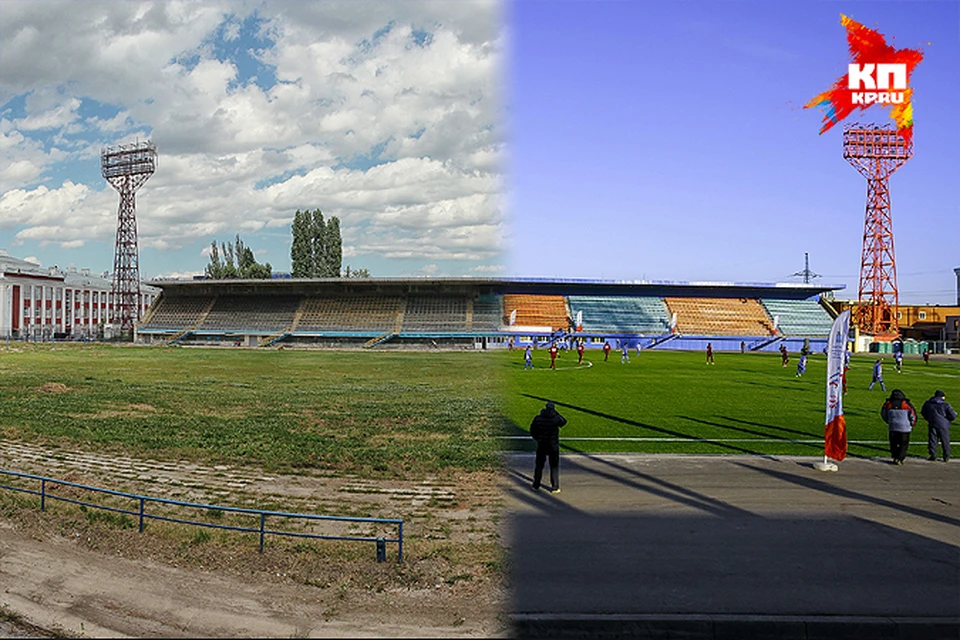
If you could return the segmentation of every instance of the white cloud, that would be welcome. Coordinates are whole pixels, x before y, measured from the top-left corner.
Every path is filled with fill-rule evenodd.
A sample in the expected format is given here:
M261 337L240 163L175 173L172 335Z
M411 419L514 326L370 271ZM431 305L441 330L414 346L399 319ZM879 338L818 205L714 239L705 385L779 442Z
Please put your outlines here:
M436 275L440 270L439 266L435 264L429 264L419 269L417 273L420 275L431 276Z
M62 248L76 248L88 241L114 237L116 226L116 202L110 209L104 192L91 192L87 186L66 181L59 188L50 189L42 185L31 190L12 190L0 195L0 229L21 228L15 235L16 242L21 243L25 240L37 240L42 246L53 245Z
M20 131L15 129L15 124L7 119L0 119L0 195L11 189L22 188L33 183L42 178L45 172L56 163L61 162L69 157L69 153L57 147L55 141L51 143L49 150L45 150L42 141L26 136Z
M56 104L34 114L14 121L14 125L23 131L30 131L40 129L57 129L65 126L74 121L78 118L77 110L81 102L75 98L70 98L63 102ZM26 102L29 106L30 101Z
M0 170L0 184L28 182L39 175L43 169L29 160L21 160L13 162Z
M118 195L97 179L66 181L58 188L49 187L51 171L95 173L100 146L149 137L159 145L158 170L136 195L140 247L174 251L198 241L288 227L295 209L316 208L342 219L345 242L352 255L421 256L483 260L498 254L505 229L498 191L503 144L497 129L502 34L496 2L154 2L85 2L81 13L69 1L0 2L0 58L4 60L0 96L25 95L25 114L0 118L0 228L17 230L17 237L73 247L92 240L113 241ZM257 9L262 30L276 45L252 52L274 68L278 83L265 89L254 83L241 83L237 61L216 58L208 38L218 33L231 43L240 39L240 24ZM80 116L85 101L108 106L107 115ZM381 163L366 170L363 159Z
M470 272L485 274L490 274L501 273L506 271L506 266L497 264L495 265L481 265L473 268Z

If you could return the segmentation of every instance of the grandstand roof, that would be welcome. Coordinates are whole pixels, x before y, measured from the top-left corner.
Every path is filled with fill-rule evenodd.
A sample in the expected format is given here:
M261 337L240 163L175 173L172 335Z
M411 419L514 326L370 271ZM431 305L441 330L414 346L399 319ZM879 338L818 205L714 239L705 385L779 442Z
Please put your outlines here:
M671 296L776 298L787 299L806 299L826 292L844 289L845 285L818 285L795 283L744 283L713 281L680 282L676 281L565 279L551 278L493 278L459 277L432 278L422 277L382 277L369 278L270 279L266 280L153 280L148 283L176 295L209 295L214 293L253 294L274 295L324 291L332 293L349 292L395 292L424 291L445 292L484 291L494 293L525 293L571 295L613 295L667 297Z

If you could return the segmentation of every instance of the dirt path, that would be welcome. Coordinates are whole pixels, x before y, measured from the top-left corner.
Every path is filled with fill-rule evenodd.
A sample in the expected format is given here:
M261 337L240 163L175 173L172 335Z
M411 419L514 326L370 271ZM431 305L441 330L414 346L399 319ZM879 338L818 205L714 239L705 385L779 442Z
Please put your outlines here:
M414 481L374 481L357 478L265 474L256 469L139 460L87 451L48 451L26 442L0 442L0 468L156 496L226 505L249 505L264 501L307 513L324 513L324 507L352 508L372 517L401 517L405 522L404 566L374 563L372 548L368 557L339 569L316 550L313 566L275 550L259 555L256 548L223 550L209 545L179 546L133 530L99 530L92 537L86 523L69 520L56 507L43 514L33 509L8 510L0 518L0 605L9 618L36 625L56 635L122 637L504 637L503 614L504 594L492 549L498 548L499 474L482 473L445 479L427 478ZM8 620L0 636L16 636Z

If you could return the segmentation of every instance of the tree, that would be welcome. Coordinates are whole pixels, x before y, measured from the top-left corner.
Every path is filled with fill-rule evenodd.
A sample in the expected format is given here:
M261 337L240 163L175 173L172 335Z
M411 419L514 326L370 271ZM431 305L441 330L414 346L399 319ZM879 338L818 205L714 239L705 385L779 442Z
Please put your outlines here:
M348 264L345 268L344 278L371 278L369 271L365 268L352 270Z
M312 244L310 240L310 231L312 223L311 213L307 211L302 212L298 209L295 214L292 229L291 261L292 265L292 277L297 278L307 278L312 277L313 271Z
M340 229L340 220L336 217L332 217L327 224L325 231L325 277L340 277L342 262L342 241Z
M312 222L310 230L310 238L312 258L312 268L311 277L325 277L326 271L326 224L322 213L319 209L315 209L312 215Z
M339 218L333 217L326 221L320 209L312 211L301 211L297 209L292 225L291 261L293 278L305 278L340 277L342 265L342 241Z
M223 266L220 260L219 251L216 241L211 242L211 251L209 256L210 262L205 269L205 273L208 278L215 279L220 279L222 276L222 272Z
M222 243L219 250L215 240L211 245L210 262L207 266L205 271L208 278L213 279L269 279L272 274L272 266L268 263L261 265L256 260L252 249L246 247L238 234L234 242Z

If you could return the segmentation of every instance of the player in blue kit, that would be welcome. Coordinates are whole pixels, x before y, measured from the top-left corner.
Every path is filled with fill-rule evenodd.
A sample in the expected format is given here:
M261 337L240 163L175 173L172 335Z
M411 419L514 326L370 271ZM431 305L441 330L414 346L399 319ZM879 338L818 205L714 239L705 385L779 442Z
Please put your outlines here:
M883 391L885 391L885 387L882 375L882 358L878 358L875 363L873 369L873 377L871 382L867 390L872 390L875 383L879 382Z
M807 361L807 354L802 354L798 362L797 368L796 377L802 377L803 373L805 373Z

